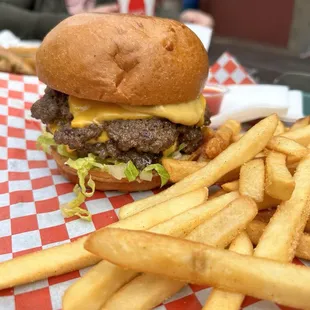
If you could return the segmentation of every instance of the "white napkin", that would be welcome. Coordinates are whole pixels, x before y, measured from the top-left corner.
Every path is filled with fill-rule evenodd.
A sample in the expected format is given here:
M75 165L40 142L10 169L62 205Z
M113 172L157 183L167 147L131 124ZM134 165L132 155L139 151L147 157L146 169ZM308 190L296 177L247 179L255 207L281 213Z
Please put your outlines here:
M289 106L288 110L284 113L279 115L282 120L286 122L295 122L297 119L305 117L304 113L303 112L303 96L301 91L295 90L290 90L288 96L289 94Z
M284 121L294 121L302 116L302 96L300 91L289 91L288 86L272 85L234 85L228 86L229 92L224 97L219 114L211 117L211 127L218 127L224 122L229 119L235 119L241 122L245 122L264 117L276 112Z
M37 47L39 46L41 42L36 40L26 41L21 40L10 31L8 30L4 30L0 31L0 46L5 47L3 48L18 47Z

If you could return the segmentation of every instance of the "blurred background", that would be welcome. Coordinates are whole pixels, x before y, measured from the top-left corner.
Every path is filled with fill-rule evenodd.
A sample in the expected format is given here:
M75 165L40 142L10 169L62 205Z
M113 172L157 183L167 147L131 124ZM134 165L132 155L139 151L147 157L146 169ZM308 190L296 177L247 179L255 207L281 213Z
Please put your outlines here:
M197 25L195 29L209 51L210 63L214 63L223 52L228 51L244 66L249 74L259 83L276 83L293 84L300 89L309 90L310 80L310 35L310 1L306 0L216 0L157 0L122 0L115 2L108 0L100 1L90 0L0 0L0 57L0 70L26 74L35 74L35 61L34 57L36 48L46 33L60 21L70 15L87 11L103 13L123 11L139 14L155 15L179 20L190 25Z

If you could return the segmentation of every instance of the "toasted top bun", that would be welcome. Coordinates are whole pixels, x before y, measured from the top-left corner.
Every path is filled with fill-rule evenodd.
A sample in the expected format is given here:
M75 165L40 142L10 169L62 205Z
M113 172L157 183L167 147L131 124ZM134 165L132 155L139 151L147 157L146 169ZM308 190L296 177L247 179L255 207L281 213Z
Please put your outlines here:
M117 14L78 14L64 20L48 33L37 53L36 60L37 72L39 79L52 88L61 92L81 98L113 103L118 103L132 105L160 105L184 102L196 99L201 92L208 74L208 58L206 50L197 36L186 26L176 21L152 17Z

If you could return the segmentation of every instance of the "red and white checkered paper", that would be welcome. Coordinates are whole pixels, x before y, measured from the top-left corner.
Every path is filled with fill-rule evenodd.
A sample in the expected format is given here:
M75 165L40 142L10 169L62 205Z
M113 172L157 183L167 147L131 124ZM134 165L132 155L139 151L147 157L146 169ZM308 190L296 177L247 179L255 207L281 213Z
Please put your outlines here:
M256 84L252 77L248 75L244 68L238 63L234 57L227 52L225 52L210 68L208 82L218 84L224 85L241 84Z
M118 220L118 209L125 204L153 194L153 192L148 192L125 194L114 192L96 192L93 197L89 198L84 205L93 215L93 222L89 223L75 218L64 219L59 210L59 205L73 199L73 185L61 176L54 161L44 153L36 149L36 140L41 131L41 124L30 117L30 107L43 93L45 86L39 83L37 77L25 76L18 76L0 72L0 262L25 254L68 242ZM61 301L64 291L88 270L81 270L29 284L0 291L0 309L10 310L61 309ZM193 285L189 285L162 305L156 310L196 310L201 309L210 292L210 288ZM253 81L229 54L225 53L212 68L212 82L225 83L253 83ZM267 301L261 301L251 298L246 298L243 304L243 309L279 309L279 307Z

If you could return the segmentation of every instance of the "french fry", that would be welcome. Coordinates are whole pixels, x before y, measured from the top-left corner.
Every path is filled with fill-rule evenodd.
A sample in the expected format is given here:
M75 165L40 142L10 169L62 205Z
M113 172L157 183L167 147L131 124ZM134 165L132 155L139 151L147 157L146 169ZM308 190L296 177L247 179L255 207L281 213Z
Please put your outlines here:
M239 189L240 194L249 196L257 202L262 202L264 199L264 194L265 172L265 167L263 159L254 159L242 165L240 172Z
M271 152L266 159L266 179L265 190L268 195L274 198L281 200L289 200L295 187L295 183L293 178L286 166L286 156L283 154L275 152Z
M235 135L232 137L232 142L237 142L238 141L243 137L244 133L239 133L241 134Z
M255 220L261 221L265 223L269 223L269 222L271 218L274 214L276 210L276 208L272 208L272 209L263 210L258 212L257 217L256 215Z
M239 167L244 163L252 159L257 154L263 150L272 136L277 125L278 119L277 115L274 114L264 119L248 130L242 139L237 142L232 144L224 151L213 160L208 163L205 167L192 174L165 190L156 195L125 205L120 209L119 216L122 220L123 219L143 210L179 195L185 192L189 192L204 186L208 187L214 184L222 177L229 172Z
M285 131L285 127L283 123L279 120L278 123L277 127L274 133L274 136L277 136L284 133Z
M200 147L198 149L191 154L189 156L187 160L189 161L193 161L198 159L202 153L203 149L204 148Z
M253 244L256 245L258 244L261 237L265 228L266 228L267 224L260 220L255 219L250 223L249 223L246 229L246 231Z
M221 184L233 181L239 178L240 172L240 167L237 167L237 168L229 172L222 177L215 183L220 184Z
M257 220L265 223L269 223L269 222L271 218L274 214L276 210L277 209L269 209L267 210L263 210L259 212L255 218L255 220ZM305 227L304 232L309 233L310 233L310 219L308 219L308 220Z
M207 164L210 160L208 159L204 161L201 162L197 161L189 161L172 159L168 158L163 158L162 163L165 168L168 172L170 176L170 181L174 183L176 183L183 179L187 176L193 173L206 166ZM217 183L224 183L237 179L239 176L240 169L238 168L237 168L233 170L224 175L223 177L219 179Z
M205 142L209 140L213 137L214 137L215 133L213 129L211 127L205 126L201 128L203 129L202 130L203 138Z
M229 248L229 250L240 254L248 255L252 255L253 253L253 246L250 239L245 231L243 231L234 239ZM249 225L251 223L250 221Z
M310 214L310 206L309 202L310 194L310 154L300 163L294 176L295 184L295 188L291 196L290 200L283 202L277 209L263 233L257 246L255 249L254 256L263 257L276 260L282 262L291 262L295 255L295 251Z
M291 126L290 131L293 131L297 129L305 127L310 124L310 117L308 116L304 118L302 118L298 120Z
M265 199L261 202L258 202L257 204L258 210L263 210L268 209L273 207L277 207L281 202L280 200L270 197L269 195L265 193L264 198Z
M150 309L154 308L153 304L157 305L159 304L158 300L163 300L167 294L165 293L168 292L173 295L183 288L185 284L179 281L166 278L158 275L152 274L142 274L131 281L114 294L100 310L109 310L132 309L139 310ZM167 290L161 295L161 291L158 290L163 287ZM153 297L154 291L159 295ZM150 291L144 291L146 286ZM145 292L148 296L141 294Z
M257 213L257 209L255 203L248 198L241 197L232 202L225 208L203 223L190 233L187 238L189 240L198 241L202 241L210 245L223 248L229 244L246 226L249 220ZM158 277L151 274L143 274L130 282L119 291L104 305L103 309L109 310L116 309L124 309L125 304L127 309L134 309L139 310L152 308L181 289L186 284L184 283L165 278ZM135 298L130 298L130 296L135 296Z
M264 154L266 158L270 152L271 154L271 150L270 150L266 148L267 149L265 149L262 151Z
M136 214L130 218L124 220L111 225L122 228L131 229L148 229L171 218L200 204L204 202L208 197L208 190L205 188L201 188L201 189L190 192L171 199L160 204L156 206L149 208L145 210L141 213Z
M137 276L137 273L129 270L124 270L106 261L101 261L70 287L65 293L63 300L63 309L66 310L75 309L73 310L85 309L85 303L82 301L89 300L87 307L88 310L98 309L107 301L109 297L121 287L132 279ZM207 201L201 205L188 210L176 216L165 222L161 223L150 229L151 232L171 235L177 237L184 237L199 225L212 216L224 208L228 204L239 196L238 192L233 192L222 196L211 201Z
M254 218L257 214L258 210L256 205L254 201L248 197L242 197L242 196L229 203L228 206L216 214L207 221L196 228L186 237L186 239L198 242L204 242L210 245L222 248L224 248L232 242L239 233L245 229L251 218L255 219ZM224 234L222 230L226 224L226 230Z
M294 165L295 163L296 167L297 167L300 161L300 158L290 155L288 155L286 159L286 164L290 166L290 165Z
M107 228L97 233L91 235L85 244L86 249L120 266L142 272L152 273L168 277L188 283L218 287L224 290L240 293L262 299L270 300L283 305L304 309L309 308L310 284L310 269L304 266L280 263L272 260L244 255L187 240L141 231L132 231L120 229ZM139 293L139 297L144 294Z
M149 231L166 235L169 235L177 237L182 238L186 237L189 233L195 229L204 222L219 212L239 197L239 194L236 190L235 192L227 193L219 197L214 198L212 201L209 200L200 205L190 209L172 218L165 222L159 224L149 230Z
M299 165L299 161L297 161L293 163L288 163L288 162L286 163L287 167L292 175L294 175L295 172L298 165Z
M291 131L286 132L280 136L296 141L294 142L296 142L305 146L308 146L306 145L310 144L310 125L307 125L307 126Z
M0 280L0 290L7 288L29 283L50 277L59 275L83 268L96 264L100 259L84 249L84 243L87 237L83 237L72 243L65 244L17 257L11 260L0 263L0 271L1 275Z
M257 245L267 225L267 224L261 221L257 220L253 220L248 226L247 228L247 232L253 244ZM300 238L299 242L296 249L295 256L302 259L310 260L310 235L307 233L303 233Z
M232 139L233 134L233 130L227 125L226 121L224 124L220 126L218 130L215 133L214 137L209 140L205 145L204 151L208 158L212 159L216 157L217 156L229 146Z
M207 143L204 150L208 158L213 159L217 156L229 146L232 138L232 132L230 128L224 127L226 128L220 129L218 130L213 138L210 139Z
M187 176L193 173L206 166L207 162L185 161L177 160L175 159L165 158L162 160L162 164L164 167L168 172L170 176L170 181L174 183L178 182L183 179Z
M239 293L234 293L225 291L218 289L213 289L211 293L208 298L203 310L224 309L239 310L243 301L245 296ZM253 246L248 236L245 232L242 232L232 243L229 248L229 250L240 254L249 255L253 255Z
M210 159L208 159L204 153L201 153L198 158L197 161L198 162L205 162L206 163L210 161Z
M296 160L299 160L306 156L309 152L308 148L292 140L284 137L278 136L277 137L273 137L268 143L266 147L271 150L282 153L286 155L290 155L296 158Z
M205 147L205 153L207 157L213 159L229 146L229 145L232 141L232 137L235 136L239 135L241 129L241 125L240 122L233 120L227 120L223 125L219 127L219 129L215 132L214 136L207 140Z
M262 152L259 153L253 158L258 159L262 159L266 157L268 155L264 154L266 153L262 151Z
M221 185L222 189L227 192L236 191L240 190L239 189L239 180L235 180L235 181L225 183Z
M86 238L81 238L75 242L58 246L22 256L0 263L0 289L11 287L43 279L52 276L60 275L71 271L80 269L97 263L99 259L95 257L90 253L84 250L83 245ZM130 229L148 229L180 213L200 204L207 199L208 192L205 188L177 197L170 201L167 201L155 207L149 209L123 221L117 222L109 226Z
M223 126L227 126L226 127L231 129L232 133L234 136L239 134L241 130L241 126L240 122L239 122L235 120L227 120L223 125Z

